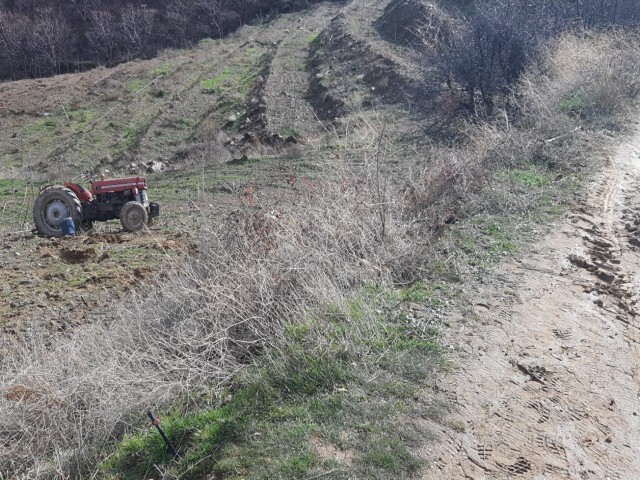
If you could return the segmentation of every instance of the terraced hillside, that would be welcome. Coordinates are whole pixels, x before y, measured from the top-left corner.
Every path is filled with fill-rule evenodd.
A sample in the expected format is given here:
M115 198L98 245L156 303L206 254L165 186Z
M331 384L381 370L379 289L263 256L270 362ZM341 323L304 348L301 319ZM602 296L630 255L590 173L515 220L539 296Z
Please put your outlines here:
M341 90L354 101L347 113L364 108L354 100L379 97L374 88L387 86L389 79L378 70L384 63L387 75L394 71L413 71L406 78L407 88L420 77L409 62L402 60L401 51L379 40L370 25L387 2L379 1L365 5L361 2L325 3L311 11L282 16L265 24L244 27L231 38L220 40L204 40L190 51L168 51L154 59L123 64L109 69L101 68L78 74L63 75L52 78L4 83L0 87L0 113L4 127L0 134L2 166L6 176L39 180L56 177L67 178L107 170L109 174L124 173L160 161L169 169L178 168L189 152L211 138L220 138L224 153L233 154L255 144L271 144L287 137L312 139L326 133L318 121L319 114L309 104L322 111L321 100L312 87L318 79L323 84L335 83L328 90ZM357 53L349 65L330 56L335 49ZM210 165L227 158L222 154L205 160ZM352 76L343 80L344 70L354 71ZM318 70L310 72L309 65L314 59ZM320 73L324 61L331 72ZM300 133L299 128L312 130Z
M380 62L390 71L403 62L392 45L374 54L381 44L370 25L387 2L370 2L324 3L311 10L278 17L264 24L243 27L231 38L203 41L189 51L166 51L159 57L81 73L0 84L0 167L3 177L0 193L2 230L12 234L4 237L2 281L7 285L2 303L4 330L10 332L25 330L34 321L49 325L49 311L58 310L61 294L82 319L101 307L129 285L138 285L140 268L149 273L168 256L161 246L193 228L192 212L216 217L248 203L248 190L256 204L266 208L296 195L291 179L318 174L335 156L326 146L339 140L335 125L351 123L354 130L388 80L378 75ZM106 240L99 242L100 252L85 252L85 239L51 242L31 236L31 204L41 185L71 179L82 182L103 175L107 177L146 174L151 184L150 197L162 204L162 216L148 239L121 234L116 223L97 227ZM332 95L351 99L348 107L328 118L324 102ZM336 50L355 51L363 52L348 64L332 59ZM82 259L62 268L59 259L68 251ZM41 266L34 279L25 280L23 272L35 263ZM40 294L51 289L61 292L53 295ZM398 98L392 98L402 108L408 107ZM318 93L317 81L325 85ZM339 24L340 35L333 35Z

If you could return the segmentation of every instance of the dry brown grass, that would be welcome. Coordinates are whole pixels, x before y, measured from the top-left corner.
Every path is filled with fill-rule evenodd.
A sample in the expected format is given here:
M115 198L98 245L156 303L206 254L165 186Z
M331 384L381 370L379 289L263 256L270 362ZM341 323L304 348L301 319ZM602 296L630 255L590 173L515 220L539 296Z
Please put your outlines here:
M491 178L501 169L533 167L559 171L580 171L599 162L611 141L611 131L622 128L627 124L640 90L640 37L632 33L614 31L602 33L568 33L546 46L538 63L530 68L506 103L510 106L490 121L461 125L458 130L463 141L454 146L433 145L427 148L425 158L417 163L405 186L405 216L419 220L423 226L436 231L460 216L481 213L509 212L528 208L527 203L536 199L508 197L507 193L483 190Z
M57 339L54 346L37 334L20 345L5 345L10 354L5 357L0 375L0 438L11 447L0 450L0 470L16 478L78 478L87 466L94 465L102 448L144 417L144 409L214 394L250 362L253 356L275 342L286 324L302 318L319 305L334 304L366 281L390 285L396 260L407 254L411 244L401 223L387 220L383 239L374 186L360 178L357 188L345 188L341 182L314 183L304 194L303 204L286 210L241 209L229 216L221 226L201 218L199 255L163 274L156 288L145 289L122 304L114 306L115 313L102 321L77 331L71 338Z
M518 90L521 96L520 107L531 124L543 131L553 126L559 115L564 113L575 119L585 121L594 128L615 128L619 125L623 125L640 92L640 38L638 34L620 31L603 33L586 32L566 34L544 48L541 62L524 76ZM549 138L553 138L553 134L566 132L551 132Z

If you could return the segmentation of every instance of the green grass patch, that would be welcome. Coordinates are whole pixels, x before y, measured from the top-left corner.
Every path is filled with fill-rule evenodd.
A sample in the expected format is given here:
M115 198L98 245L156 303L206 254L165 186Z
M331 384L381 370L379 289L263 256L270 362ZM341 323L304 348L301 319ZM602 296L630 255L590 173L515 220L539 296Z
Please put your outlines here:
M201 83L201 87L204 92L210 94L220 94L226 91L234 91L234 93L247 93L256 77L256 74L252 72L250 68L240 69L234 69L228 66L218 75L212 78L205 79Z
M98 118L98 113L90 109L82 108L80 109L72 110L68 111L68 116L71 123L74 128L78 131L82 131Z
M30 124L25 127L26 133L30 135L46 131L53 131L59 126L60 122L59 118L53 117L47 117Z
M160 66L154 70L153 69L152 76L154 77L167 76L174 72L173 71L174 67L171 63L165 63Z
M435 419L443 413L442 406L419 401L419 391L428 388L434 370L444 365L437 340L397 311L410 301L433 300L442 290L423 285L397 291L369 285L343 306L330 305L300 323L286 326L277 348L267 350L236 381L231 389L209 407L187 412L172 408L162 419L162 425L181 453L177 459L170 459L157 433L148 429L140 430L120 442L101 468L106 478L127 480L152 475L156 466L182 479L198 479L208 477L234 479L295 479L317 476L328 478L413 478L424 464L411 453L412 447L428 440L428 436L406 420L411 412Z
M253 86L261 68L262 61L260 59L261 50L255 47L252 47L245 50L232 65L226 67L219 73L213 77L202 80L200 84L203 93L212 94L218 94L227 93L232 94L238 98L242 98L248 94Z
M523 166L519 168L503 169L499 169L495 171L490 187L495 191L502 191L509 195L518 195L522 193L526 194L536 191L541 191L551 186L553 182L553 178L557 173L548 168L531 165L535 161L529 158L524 158L521 162Z
M588 110L592 108L594 104L588 97L585 92L579 90L574 92L562 100L559 105L560 109L567 112L575 114L582 114L586 110Z
M207 38L200 40L198 43L199 46L210 46L216 43L217 41L217 40L210 38Z
M209 410L204 410L187 415L183 415L179 411L175 411L162 418L162 425L165 432L177 444L187 443L194 446L183 459L183 463L190 463L190 459L205 457L227 439L233 438L233 420L230 410L226 408L220 408ZM120 444L117 453L106 461L103 466L105 472L118 472L117 478L124 480L137 480L157 472L155 466L169 463L166 444L158 434L149 434L145 432L132 435L125 438Z
M126 83L125 87L128 92L134 94L138 92L147 85L148 81L147 80L139 79L135 79Z
M486 232L491 240L489 247L489 250L493 253L509 253L517 250L516 243L512 229L509 226L499 222L489 222L486 226Z
M123 134L123 146L125 150L132 148L137 145L141 138L144 133L144 128L140 125L135 124L125 127Z
M390 441L383 441L379 440L371 443L370 450L357 460L363 472L368 478L379 478L379 471L387 472L395 478L402 476L410 471L415 471L420 467L420 463L409 453L405 445L400 441L396 439Z
M449 234L449 240L453 242L457 253L456 258L463 261L469 265L487 268L495 263L506 254L512 254L517 251L520 244L523 240L522 232L518 231L517 224L509 217L498 215L477 215L452 230Z
M232 78L234 74L233 69L227 67L218 75L212 78L208 78L202 81L201 84L202 90L206 93L222 93L222 85L228 82Z
M300 138L302 135L300 131L294 127L289 127L291 128L284 128L282 132L282 136L286 138L290 137L295 138Z
M539 199L539 204L545 215L556 216L560 215L566 210L566 206L559 202L551 196L547 195L542 195Z
M541 172L533 170L515 170L511 172L511 174L513 179L519 184L524 187L540 188L548 185L550 181L546 172Z

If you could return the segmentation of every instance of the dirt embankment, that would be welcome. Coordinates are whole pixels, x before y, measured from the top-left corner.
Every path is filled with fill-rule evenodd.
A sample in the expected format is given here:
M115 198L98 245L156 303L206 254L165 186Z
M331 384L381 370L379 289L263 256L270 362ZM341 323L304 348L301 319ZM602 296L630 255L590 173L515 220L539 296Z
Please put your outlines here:
M444 442L432 457L435 465L428 478L617 479L637 478L640 467L637 447L640 436L639 376L640 312L637 305L638 295L640 203L636 193L640 184L640 134L636 133L610 160L601 177L595 181L588 197L569 215L555 224L547 236L534 246L530 256L498 268L494 283L479 290L473 311L465 312L458 325L460 330L449 340L459 353L460 369L439 386L457 407L457 414L451 420L458 430L442 430Z
M455 23L452 17L432 3L424 0L394 0L388 4L383 13L375 22L375 26L381 37L388 41L402 46L420 49L438 48L449 43L454 33Z
M395 104L408 108L415 108L421 106L424 100L421 74L415 63L407 61L378 39L369 35L371 24L356 21L351 13L348 15L343 12L332 20L330 24L319 36L315 42L311 60L311 78L308 95L318 117L324 120L333 120L350 113L382 105Z

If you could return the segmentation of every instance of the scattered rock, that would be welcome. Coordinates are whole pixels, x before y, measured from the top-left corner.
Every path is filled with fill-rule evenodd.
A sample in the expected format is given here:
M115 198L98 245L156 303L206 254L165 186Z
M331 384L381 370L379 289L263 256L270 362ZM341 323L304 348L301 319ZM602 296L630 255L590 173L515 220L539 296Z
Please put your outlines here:
M159 173L165 170L166 169L166 165L162 162L155 160L146 164L147 173Z

